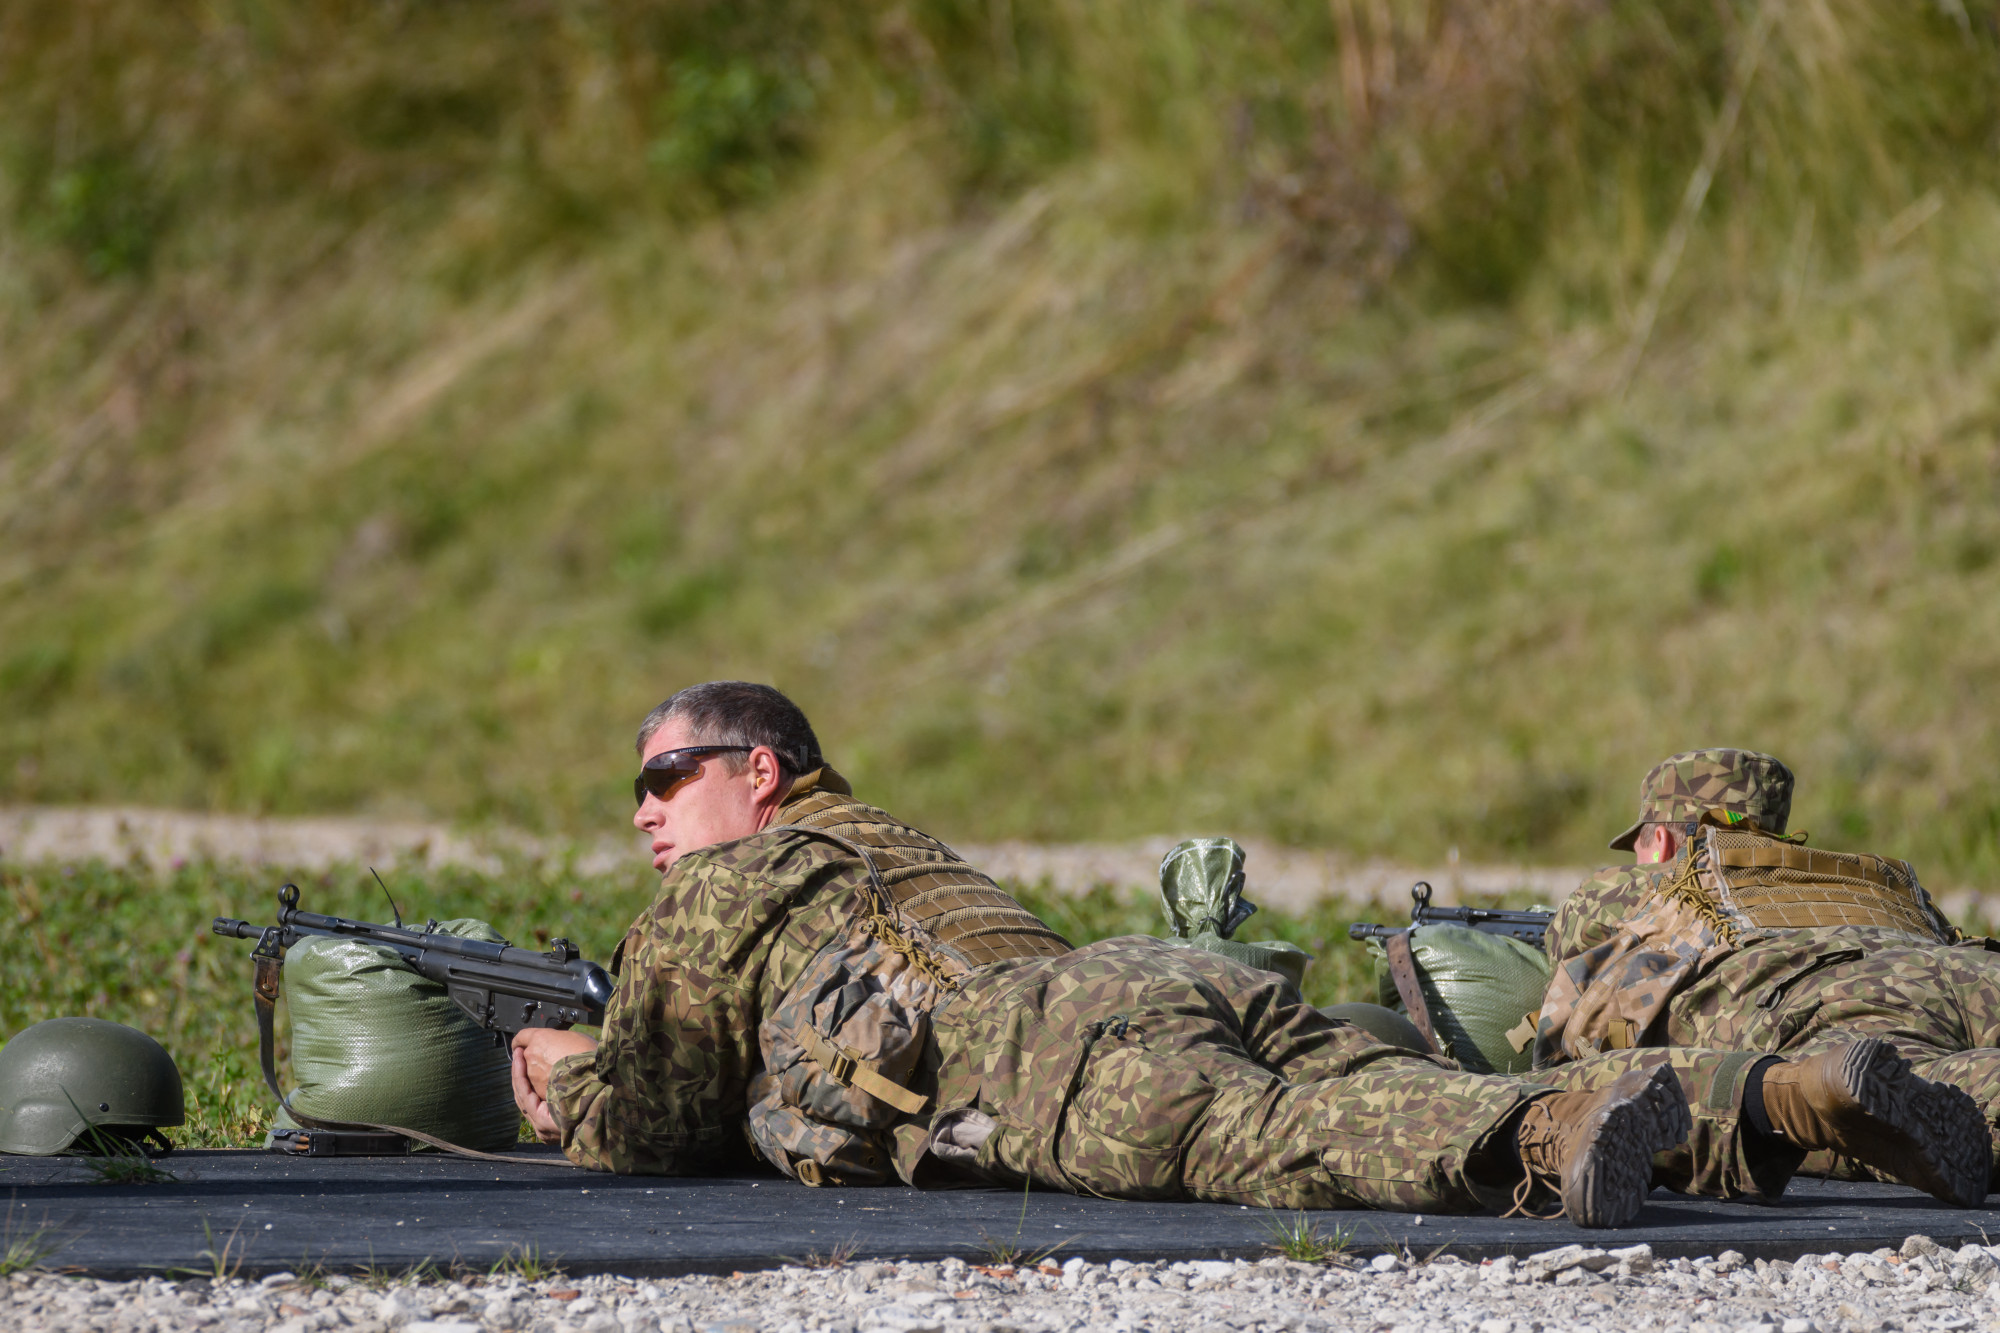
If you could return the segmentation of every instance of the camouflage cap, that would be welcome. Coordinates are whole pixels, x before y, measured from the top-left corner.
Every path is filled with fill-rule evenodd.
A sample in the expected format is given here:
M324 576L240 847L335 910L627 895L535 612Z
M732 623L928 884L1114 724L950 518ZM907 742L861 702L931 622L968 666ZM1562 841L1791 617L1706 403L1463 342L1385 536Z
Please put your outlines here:
M1765 832L1784 834L1789 816L1794 783L1792 771L1773 755L1718 747L1675 754L1654 767L1642 781L1638 820L1609 844L1613 850L1631 851L1644 824L1651 822L1684 822L1711 810L1752 820Z

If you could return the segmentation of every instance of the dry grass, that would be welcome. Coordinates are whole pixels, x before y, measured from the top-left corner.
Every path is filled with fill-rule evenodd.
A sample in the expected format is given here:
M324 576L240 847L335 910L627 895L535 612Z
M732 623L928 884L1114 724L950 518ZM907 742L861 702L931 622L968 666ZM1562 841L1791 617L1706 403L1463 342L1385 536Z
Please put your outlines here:
M1822 840L1908 855L1943 889L2000 871L1994 674L2000 662L1994 42L1991 6L1273 3L1229 7L963 3L504 7L498 23L452 7L305 5L256 14L101 1L8 10L0 44L0 798L301 811L360 809L589 832L618 820L629 723L676 683L731 673L776 680L808 705L838 762L884 804L965 840L1226 831L1396 855L1587 859L1623 821L1639 773L1668 750L1724 741L1779 751L1802 772L1797 821ZM1727 141L1710 134L1759 11L1773 17ZM1705 143L1718 165L1675 264L1659 260Z

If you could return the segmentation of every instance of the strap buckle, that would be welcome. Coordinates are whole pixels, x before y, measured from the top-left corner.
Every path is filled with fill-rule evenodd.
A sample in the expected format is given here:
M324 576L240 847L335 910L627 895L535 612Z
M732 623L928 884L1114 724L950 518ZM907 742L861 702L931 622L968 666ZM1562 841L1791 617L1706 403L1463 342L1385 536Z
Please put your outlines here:
M849 1048L834 1048L833 1058L824 1066L828 1074L838 1083L843 1086L851 1086L854 1073L861 1063L859 1053Z

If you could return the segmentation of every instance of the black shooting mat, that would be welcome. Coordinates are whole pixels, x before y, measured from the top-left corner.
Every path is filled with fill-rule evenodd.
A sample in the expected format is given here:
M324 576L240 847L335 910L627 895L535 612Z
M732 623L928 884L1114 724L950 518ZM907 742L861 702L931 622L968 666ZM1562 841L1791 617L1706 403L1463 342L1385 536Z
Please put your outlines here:
M857 1258L984 1258L987 1237L1036 1249L1064 1241L1054 1258L1154 1260L1267 1257L1276 1216L1234 1205L1121 1202L1033 1192L1001 1190L813 1189L776 1177L660 1179L422 1155L394 1158L305 1158L253 1151L185 1151L162 1162L180 1178L174 1183L102 1185L76 1160L0 1156L0 1195L7 1209L4 1235L50 1227L63 1243L48 1265L109 1278L213 1269L204 1252L224 1248L248 1277L317 1263L330 1273L460 1263L482 1270L526 1246L575 1274L610 1272L638 1277L770 1267L855 1242ZM1575 1242L1612 1248L1647 1241L1661 1258L1737 1250L1754 1259L1894 1246L1915 1232L1952 1246L2000 1236L2000 1207L1952 1210L1911 1189L1801 1180L1773 1207L1697 1200L1657 1190L1635 1226L1588 1232L1558 1221L1346 1212L1315 1213L1323 1229L1351 1230L1351 1251L1363 1256L1406 1247L1420 1258L1442 1248L1467 1259L1531 1253Z

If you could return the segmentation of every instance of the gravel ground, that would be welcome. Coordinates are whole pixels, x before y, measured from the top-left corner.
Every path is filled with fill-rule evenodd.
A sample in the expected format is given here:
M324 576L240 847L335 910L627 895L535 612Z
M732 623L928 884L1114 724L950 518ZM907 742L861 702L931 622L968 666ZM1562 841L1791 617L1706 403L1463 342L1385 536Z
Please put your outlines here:
M986 1333L1088 1330L1395 1330L1488 1333L1643 1329L1693 1333L1870 1333L1880 1330L2000 1329L1999 1246L1941 1250L1925 1237L1910 1237L1898 1252L1807 1255L1794 1262L1748 1262L1733 1250L1710 1259L1654 1261L1647 1246L1592 1250L1574 1245L1519 1260L1409 1262L1387 1254L1314 1265L1285 1260L1094 1264L1078 1259L1034 1269L943 1263L871 1263L671 1279L487 1277L460 1281L366 1282L339 1276L306 1282L282 1273L258 1281L154 1280L117 1283L24 1271L0 1286L0 1327L30 1333L168 1333L172 1331L312 1333L352 1328L359 1333L805 1333Z

